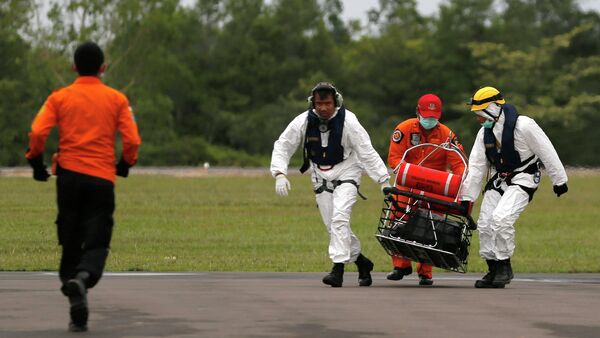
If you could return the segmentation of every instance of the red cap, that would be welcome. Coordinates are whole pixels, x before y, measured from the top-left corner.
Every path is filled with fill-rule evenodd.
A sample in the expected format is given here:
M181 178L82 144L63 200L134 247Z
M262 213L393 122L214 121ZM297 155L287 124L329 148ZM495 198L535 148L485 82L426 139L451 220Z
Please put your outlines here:
M433 94L426 94L421 97L418 101L417 107L418 111L422 117L427 118L433 117L439 120L441 116L442 110L442 103L439 97Z

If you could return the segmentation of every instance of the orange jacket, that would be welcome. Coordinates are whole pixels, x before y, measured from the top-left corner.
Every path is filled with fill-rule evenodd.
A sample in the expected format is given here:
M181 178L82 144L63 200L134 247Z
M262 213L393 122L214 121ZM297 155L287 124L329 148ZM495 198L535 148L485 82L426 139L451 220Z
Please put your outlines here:
M117 130L121 135L123 150L122 157L128 164L133 165L137 162L138 151L141 141L131 108L125 95L118 91L103 84L99 78L94 76L80 76L71 85L53 92L47 99L34 120L29 135L29 149L25 156L29 159L33 158L43 153L46 140L52 128L57 125L59 129L59 148L57 162L62 168L84 174L102 178L114 182L116 173L115 164L115 138Z
M391 138L388 157L388 164L390 168L395 169L399 164L407 149L415 145L425 143L439 144L450 141L459 147L464 152L463 146L459 143L455 134L446 126L439 122L434 128L428 131L421 127L417 118L412 118L399 123L396 127ZM443 171L451 170L453 174L462 174L466 167L457 153L438 150L420 165L430 168ZM410 151L405 158L405 162L416 164L435 149L432 147L421 147Z

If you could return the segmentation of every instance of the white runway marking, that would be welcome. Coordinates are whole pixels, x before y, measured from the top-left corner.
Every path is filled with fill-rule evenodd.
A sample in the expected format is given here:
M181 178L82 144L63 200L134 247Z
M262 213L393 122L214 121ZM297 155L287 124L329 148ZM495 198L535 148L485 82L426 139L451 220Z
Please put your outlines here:
M205 275L208 273L193 273L185 272L187 273L167 272L107 272L102 274L104 276L117 277L146 277L169 276L198 276ZM44 275L58 276L58 272L45 272Z
M241 279L247 278L256 279L266 278L301 279L311 278L311 275L321 275L321 273L309 272L305 273L299 272L293 272L289 273L281 272L107 272L102 275L105 277L194 277L198 276L213 277L217 277L223 275L236 275ZM514 278L512 282L545 283L565 284L572 283L583 283L600 284L600 274L538 274L523 274L523 276ZM460 274L452 275L446 275L434 274L434 280L439 281L474 281L481 278L480 274L471 273L464 275ZM388 282L385 277L385 273L374 273L372 278L376 281L383 281ZM58 272L42 272L41 275L50 276L58 276ZM417 280L417 276L406 277L405 280ZM349 274L355 273L351 271Z

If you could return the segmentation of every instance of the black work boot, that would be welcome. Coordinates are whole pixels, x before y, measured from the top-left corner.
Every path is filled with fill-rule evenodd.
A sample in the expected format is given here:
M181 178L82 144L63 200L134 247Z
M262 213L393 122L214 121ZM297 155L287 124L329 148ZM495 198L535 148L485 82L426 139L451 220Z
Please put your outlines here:
M344 270L344 263L334 263L333 267L330 273L326 275L323 279L323 283L331 286L332 287L342 287Z
M504 288L506 284L509 284L512 278L512 269L510 265L510 260L501 260L497 262L497 266L496 273L492 282L492 285L497 288Z
M368 286L372 285L372 278L370 273L373 269L374 265L368 258L361 254L359 254L355 263L357 265L359 274L358 277L359 286Z
M76 332L80 332L87 331L88 312L87 293L86 281L89 277L89 273L86 271L80 271L75 278L68 280L66 284L63 285L62 290L65 295L69 298L70 308L70 315L71 321L69 324L69 331Z
M509 278L510 278L509 282L510 284L510 279L511 281L514 277L514 274L512 268L510 260L510 258L509 258L505 261L507 262L506 265L507 263Z
M423 275L419 275L419 285L424 286L428 286L433 285L433 282L432 278L429 278Z
M395 281L402 280L404 276L406 276L412 274L412 266L405 268L394 267L394 270L385 277L389 280L393 280Z
M492 282L493 282L495 276L498 263L498 261L492 260L486 260L488 267L488 273L481 279L476 281L475 284L475 288L493 288L495 287Z

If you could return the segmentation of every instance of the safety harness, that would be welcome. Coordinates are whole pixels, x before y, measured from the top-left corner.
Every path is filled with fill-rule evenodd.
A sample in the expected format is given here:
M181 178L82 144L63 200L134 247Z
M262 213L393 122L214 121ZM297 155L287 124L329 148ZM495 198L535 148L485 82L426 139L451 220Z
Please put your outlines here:
M332 180L331 183L333 187L332 189L328 188L327 185L327 180L323 179L322 181L322 185L318 188L314 190L315 194L319 194L323 192L327 192L331 193L340 185L345 183L349 183L353 185L357 188L357 192L360 197L364 200L368 200L367 199L359 190L359 186L355 180L347 179L349 180Z
M488 160L496 168L496 174L492 176L485 186L485 191L492 190L497 190L501 195L505 192L500 188L502 182L506 182L507 185L512 185L511 181L513 177L520 173L525 173L535 175L539 175L539 160L535 154L521 162L519 155L514 146L514 133L518 117L518 113L515 107L509 104L503 104L501 111L505 116L504 128L502 134L502 143L498 149L496 139L491 128L484 128L484 140L486 156ZM531 188L520 185L517 185L528 193L530 202L537 188ZM525 167L519 171L515 169Z
M333 166L343 161L344 149L341 143L345 119L345 108L343 106L339 108L335 117L326 121L320 119L313 109L309 109L307 126L304 145L303 158L303 164L299 172L304 173L309 167L309 160L318 165L324 165ZM324 132L330 130L327 147L322 147L321 137Z
M345 106L339 108L335 117L326 121L320 119L313 109L309 109L307 126L305 138L303 155L304 161L300 171L303 174L309 167L309 160L318 166L325 165L330 166L329 170L335 165L343 161L344 149L341 143L345 119ZM354 180L331 180L332 189L327 186L327 180L323 179L320 187L314 190L315 194L326 192L332 193L339 185L347 183L354 185L357 189L358 195L364 200L368 199L359 191L359 184ZM330 131L327 147L322 147L322 134L329 130Z

